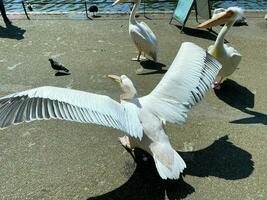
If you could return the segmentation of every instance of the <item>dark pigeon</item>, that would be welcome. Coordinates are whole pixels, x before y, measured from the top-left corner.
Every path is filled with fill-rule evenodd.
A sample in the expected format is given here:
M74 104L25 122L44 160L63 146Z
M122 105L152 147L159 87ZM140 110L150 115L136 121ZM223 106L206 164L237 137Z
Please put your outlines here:
M27 7L29 11L33 11L33 8L31 4L27 2Z
M69 70L66 68L61 64L57 62L52 59L49 59L50 63L51 63L51 67L55 70L55 72L68 75L70 74Z
M97 12L98 12L98 7L95 5L91 5L93 6L90 6L88 10L89 12L93 12L93 17L98 17L94 14Z

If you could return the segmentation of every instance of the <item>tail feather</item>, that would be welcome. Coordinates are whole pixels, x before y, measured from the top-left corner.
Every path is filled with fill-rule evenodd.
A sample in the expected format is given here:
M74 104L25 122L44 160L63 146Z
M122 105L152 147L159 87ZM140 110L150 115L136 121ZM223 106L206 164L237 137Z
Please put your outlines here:
M178 179L183 171L186 167L186 165L184 161L180 156L175 150L170 147L172 146L167 147L164 145L159 144L151 146L151 149L157 170L159 174L162 179Z
M152 52L151 51L149 55L151 56L154 62L157 62L157 50L156 50Z

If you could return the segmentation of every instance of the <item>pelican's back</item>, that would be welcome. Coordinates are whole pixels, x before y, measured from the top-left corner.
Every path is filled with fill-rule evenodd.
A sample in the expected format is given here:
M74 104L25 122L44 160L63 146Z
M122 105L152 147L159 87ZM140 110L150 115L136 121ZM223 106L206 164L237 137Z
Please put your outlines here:
M154 61L158 60L157 59L158 49L158 45L157 40L155 35L151 30L146 24L142 22L141 23L135 22L137 23L131 24L129 26L129 32L130 36L132 39L138 50L138 51L143 52L153 58Z

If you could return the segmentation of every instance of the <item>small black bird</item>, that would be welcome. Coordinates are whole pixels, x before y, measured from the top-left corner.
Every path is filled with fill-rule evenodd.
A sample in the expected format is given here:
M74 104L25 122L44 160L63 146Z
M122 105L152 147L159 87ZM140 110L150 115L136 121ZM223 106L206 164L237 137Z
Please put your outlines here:
M66 68L61 64L57 62L52 59L49 59L51 66L55 71L55 72L64 74L68 75L66 74L70 74L68 69Z
M88 10L90 11L88 12L93 12L93 17L96 17L95 13L98 12L98 7L95 5L91 5L93 6L90 6Z
M28 7L29 11L33 11L33 8L31 4L27 2L26 1L27 9Z

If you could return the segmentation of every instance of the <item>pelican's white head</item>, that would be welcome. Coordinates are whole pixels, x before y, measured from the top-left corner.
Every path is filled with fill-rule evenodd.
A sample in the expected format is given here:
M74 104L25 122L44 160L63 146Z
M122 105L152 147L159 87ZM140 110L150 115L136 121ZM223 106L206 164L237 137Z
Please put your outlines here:
M212 18L198 25L197 28L209 28L223 24L229 25L233 25L236 20L244 18L244 12L242 8L236 7L230 7L227 9L218 9L214 11L214 14Z
M120 86L123 92L124 92L120 97L121 100L132 100L137 97L137 92L131 80L125 75L118 76L116 75L109 75L107 76L116 82L119 83Z

